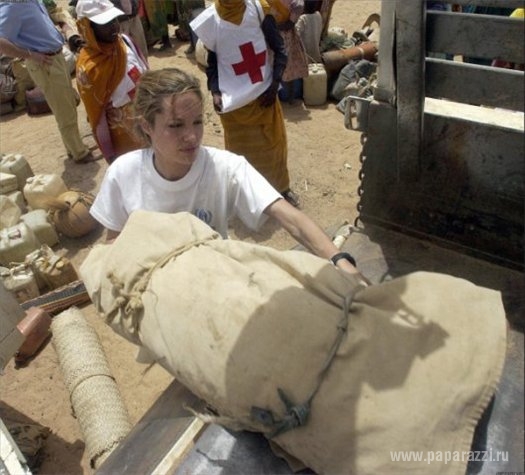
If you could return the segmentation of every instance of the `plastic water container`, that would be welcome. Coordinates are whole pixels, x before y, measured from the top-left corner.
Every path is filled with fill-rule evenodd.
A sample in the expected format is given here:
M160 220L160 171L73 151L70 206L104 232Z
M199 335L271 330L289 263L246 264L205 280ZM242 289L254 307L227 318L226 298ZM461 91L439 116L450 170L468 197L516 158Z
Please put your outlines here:
M12 174L16 176L18 185L17 188L18 190L22 190L26 183L27 178L34 176L34 174L29 164L25 158L22 154L2 154L0 161L0 171L6 173Z
M0 229L8 228L18 223L20 219L22 213L19 207L6 195L0 195Z
M325 104L327 100L327 76L325 68L322 63L311 63L309 66L309 73L307 77L303 78L303 101L306 106L317 106Z
M50 222L47 211L43 209L36 209L22 215L21 214L20 220L27 224L28 227L32 229L40 243L45 244L51 247L59 242L59 238L54 225Z
M0 230L0 265L9 266L14 262L24 262L26 255L40 247L40 243L36 237L35 233L23 222L16 223L16 225Z
M9 173L0 172L0 194L4 195L12 192L18 190L18 183L16 175Z
M23 265L19 265L10 269L2 268L0 271L0 275L3 283L6 289L11 292L19 303L22 303L28 300L38 297L40 294L33 271L29 268Z
M49 290L55 289L79 279L78 275L72 263L67 257L55 254L47 245L42 245L41 248L35 251L27 256L25 263L30 266L34 273L36 278L37 284L40 290L48 289Z
M26 212L27 208L25 200L22 191L18 190L5 195L10 199L10 200L14 202L21 211L22 214Z
M28 178L23 189L24 196L28 204L31 209L43 209L48 210L50 206L48 201L57 197L68 190L61 177L56 174L38 174Z

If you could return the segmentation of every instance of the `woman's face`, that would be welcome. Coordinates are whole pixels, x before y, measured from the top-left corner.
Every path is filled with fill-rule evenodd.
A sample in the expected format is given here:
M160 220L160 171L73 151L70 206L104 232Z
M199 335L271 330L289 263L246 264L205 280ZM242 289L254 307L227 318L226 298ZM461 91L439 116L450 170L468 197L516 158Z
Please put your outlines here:
M120 26L118 21L116 18L111 21L105 24L100 25L93 22L90 22L95 36L98 41L104 43L112 43L116 41L120 30Z
M194 92L188 92L164 98L162 105L162 112L156 115L154 125L143 124L143 129L149 136L155 153L156 159L161 161L163 165L180 166L191 166L196 158L203 136L203 107L200 97Z

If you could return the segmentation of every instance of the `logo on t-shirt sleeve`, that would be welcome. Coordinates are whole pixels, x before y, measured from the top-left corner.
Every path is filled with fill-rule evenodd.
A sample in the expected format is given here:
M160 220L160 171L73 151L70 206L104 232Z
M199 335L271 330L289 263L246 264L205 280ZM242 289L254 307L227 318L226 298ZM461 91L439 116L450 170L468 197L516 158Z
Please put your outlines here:
M200 208L196 208L194 212L194 215L202 221L208 225L211 226L211 224L213 216L211 211L209 210L204 209Z

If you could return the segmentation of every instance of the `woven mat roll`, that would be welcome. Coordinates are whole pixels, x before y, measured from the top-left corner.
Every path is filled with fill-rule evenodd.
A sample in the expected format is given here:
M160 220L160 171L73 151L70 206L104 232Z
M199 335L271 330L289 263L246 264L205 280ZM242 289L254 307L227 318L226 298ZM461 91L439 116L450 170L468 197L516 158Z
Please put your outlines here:
M70 395L74 412L79 422L90 458L91 466L96 469L127 434L131 428L127 412L121 399L119 391L110 369L101 344L95 331L85 319L81 311L77 307L72 307L54 317L51 327L53 336L52 342L59 359L65 383Z

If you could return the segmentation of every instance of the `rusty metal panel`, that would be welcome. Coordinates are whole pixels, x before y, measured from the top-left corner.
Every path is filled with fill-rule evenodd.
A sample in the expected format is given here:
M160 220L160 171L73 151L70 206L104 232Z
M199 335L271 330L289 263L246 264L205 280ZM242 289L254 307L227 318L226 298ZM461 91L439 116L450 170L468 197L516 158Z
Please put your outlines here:
M381 10L380 47L378 53L378 67L381 72L377 80L377 85L374 91L374 96L376 100L389 103L395 101L396 90L395 61L393 55L395 51L394 41L395 43L395 2L383 2Z
M397 134L404 139L398 142L397 157L397 174L399 179L406 182L411 182L416 180L419 173L419 162L422 132L422 121L424 101L424 48L425 44L423 22L425 10L423 2L408 2L404 0L396 0L396 47L397 95Z
M395 132L395 108L373 100L369 109L369 125L363 150L359 210L361 221L379 224L423 237L506 266L523 269L524 242L525 163L523 158L524 142L523 133L440 116L425 115L425 134L422 145L421 166L417 181L408 183L397 178L395 146L398 138Z
M466 6L474 5L478 6L487 7L516 8L520 8L523 7L523 0L454 0L453 3L457 5Z
M433 52L440 52L479 58L485 58L490 60L496 58L518 63L524 63L524 23L522 19L493 15L474 14L451 12L428 11L426 16L427 24L427 50Z
M439 59L427 58L425 75L426 81L426 97L443 98L467 104L482 105L520 111L524 111L524 71L501 68L495 68Z

